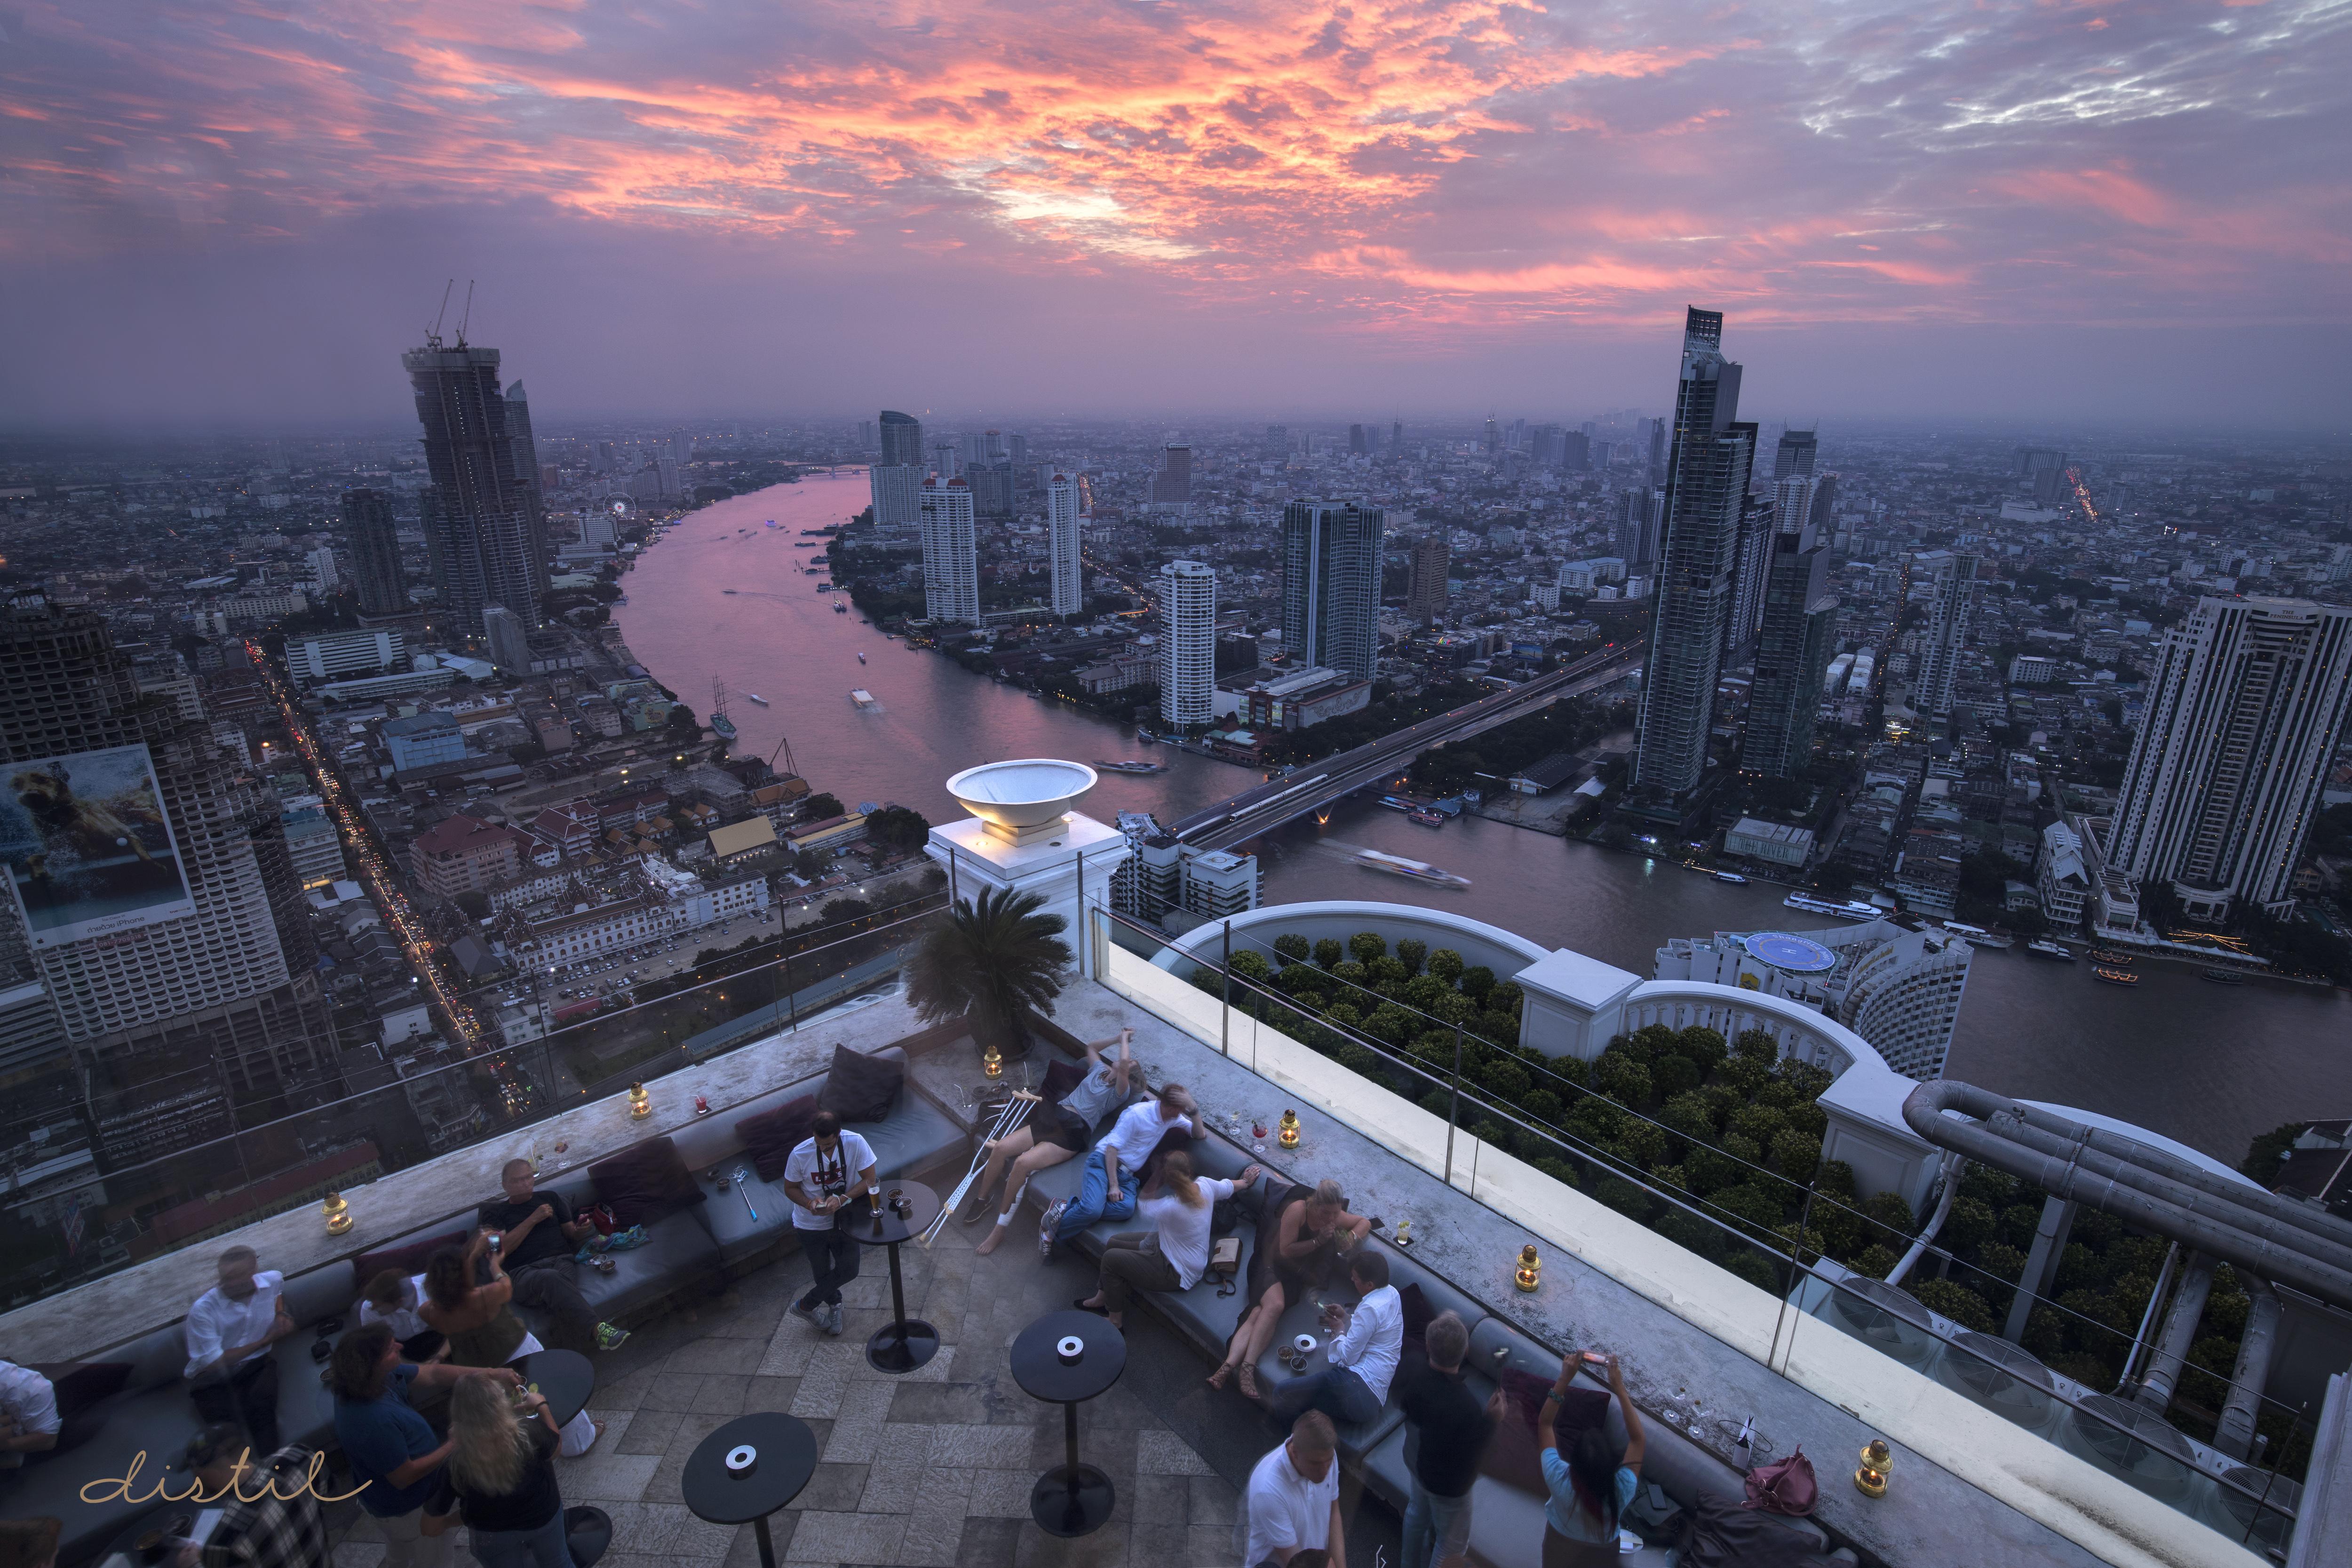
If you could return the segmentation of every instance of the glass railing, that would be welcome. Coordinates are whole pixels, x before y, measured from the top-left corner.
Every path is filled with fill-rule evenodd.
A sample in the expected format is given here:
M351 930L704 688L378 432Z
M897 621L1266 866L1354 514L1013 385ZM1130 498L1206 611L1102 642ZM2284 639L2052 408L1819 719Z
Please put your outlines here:
M325 1044L315 1077L258 1092L240 1086L201 1040L189 1043L208 1058L180 1068L142 1061L93 1067L72 1098L0 1131L25 1182L41 1169L30 1157L35 1126L56 1129L42 1145L87 1152L105 1196L46 1225L19 1224L16 1245L0 1257L0 1301L12 1308L437 1156L530 1128L564 1110L751 1044L865 994L891 987L903 955L946 908L945 893L931 892L777 935L755 936L664 981L639 984L597 1012L528 1039L505 1040L494 1028L500 999L519 994L512 976L459 999L485 1027L470 1050L440 1037L378 1047L373 1034Z
M1099 906L1086 911L1097 979L1132 1002L1465 1194L1536 1230L1560 1213L1559 1186L1571 1187L1638 1228L1612 1231L1600 1215L1553 1239L1782 1374L1809 1377L1835 1364L1843 1345L1864 1344L2257 1552L2284 1560L2318 1412L2257 1399L2250 1457L2233 1458L2211 1444L2236 1346L2205 1334L2180 1372L2170 1419L2129 1397L2156 1352L2158 1280L2128 1275L2105 1292L2086 1291L2082 1276L2097 1256L2069 1254L2052 1289L2014 1311L2020 1283L1931 1240L1897 1287L1885 1281L1921 1228L1906 1205L1853 1192L1850 1172L1822 1161L1817 1097L1832 1076L1801 1062L1780 1062L1769 1039L1655 1041L1606 1066L1519 1049L1515 988L1446 963L1435 947L1307 942L1214 923L1179 940ZM1733 1449L1739 1420L1685 1388L1635 1389L1637 1398L1727 1460L1767 1451ZM2137 1261L2167 1247L2084 1209L2077 1226ZM2039 1213L2042 1193L2017 1186L2011 1205ZM1724 1274L1768 1292L1763 1311ZM2025 1326L2018 1344L1992 1331L2013 1318ZM2208 1312L2228 1318L2222 1275ZM1665 1256L1641 1230L1680 1249Z

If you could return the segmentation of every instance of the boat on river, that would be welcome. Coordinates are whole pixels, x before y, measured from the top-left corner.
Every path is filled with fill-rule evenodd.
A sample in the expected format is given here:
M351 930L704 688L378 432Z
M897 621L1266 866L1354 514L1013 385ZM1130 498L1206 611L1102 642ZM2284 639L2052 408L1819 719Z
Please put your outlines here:
M2026 952L2036 955L2068 963L2074 962L2076 956L2074 951L2061 943L2046 939L2038 939L2026 943Z
M747 700L762 707L771 706L769 700L757 693L746 692Z
M2087 956L2095 963L2118 967L2128 967L2136 962L2135 956L2107 949L2095 947L2089 950Z
M2218 968L2208 968L2200 971L2200 979L2208 983L2227 985L2237 985L2244 983L2245 975L2239 971Z
M868 690L862 689L853 689L849 695L854 704L860 709L871 708L877 705L877 700Z
M1424 808L1411 811L1406 814L1406 820L1421 826L1435 828L1443 828L1446 819L1441 813Z
M1100 771L1137 775L1156 774L1167 771L1168 764L1130 759L1118 761L1099 761L1094 765Z
M1734 885L1746 885L1748 880L1745 876L1733 872L1718 870L1713 873L1713 879L1717 882Z
M862 665L867 663L866 657L861 649L856 655L859 663Z
M2093 973L2096 979L2108 984L2127 986L2135 986L2140 983L2140 977L2134 972L2102 965L2094 968Z
M848 607L846 603L840 599L835 599L833 603L833 608L835 614L846 614Z
M1358 853L1353 858L1360 867L1402 876L1421 882L1457 888L1468 888L1470 879L1433 866L1423 861L1367 849Z
M1783 899L1784 907L1808 913L1821 914L1853 921L1866 921L1879 918L1886 912L1869 903L1857 900L1833 901L1799 891Z
M710 718L709 726L720 740L731 742L738 738L738 731L730 719L726 714L715 714Z

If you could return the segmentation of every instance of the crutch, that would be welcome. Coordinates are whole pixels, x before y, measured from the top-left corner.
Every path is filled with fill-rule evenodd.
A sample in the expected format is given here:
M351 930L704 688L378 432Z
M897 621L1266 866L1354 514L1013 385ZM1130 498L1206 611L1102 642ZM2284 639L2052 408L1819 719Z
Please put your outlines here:
M1040 1099L1033 1090L1017 1089L1001 1110L990 1134L975 1151L970 1169L942 1205L939 1214L918 1239L928 1249L950 1216L958 1210L987 1162L989 1143L1001 1140L1024 1125Z

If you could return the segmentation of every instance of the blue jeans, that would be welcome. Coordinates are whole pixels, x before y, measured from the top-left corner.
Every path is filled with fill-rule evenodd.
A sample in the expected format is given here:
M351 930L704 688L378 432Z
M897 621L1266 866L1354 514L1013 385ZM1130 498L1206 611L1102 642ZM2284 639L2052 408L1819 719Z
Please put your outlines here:
M1133 1217L1138 1209L1133 1173L1121 1172L1122 1195L1118 1203L1108 1201L1108 1177L1104 1152L1098 1148L1088 1152L1078 1194L1065 1206L1056 1232L1057 1240L1069 1238L1103 1217L1120 1222Z
M1415 1475L1412 1479L1409 1503L1404 1515L1400 1568L1433 1568L1443 1552L1451 1545L1456 1553L1466 1557L1469 1531L1470 1493L1449 1499L1428 1492Z
M482 1568L574 1568L568 1550L563 1510L561 1507L547 1523L534 1530L501 1531L468 1530L471 1553Z
M1340 1426L1369 1424L1379 1417L1383 1405L1352 1368L1331 1368L1284 1384L1270 1404L1276 1416L1286 1427L1308 1408L1320 1410Z

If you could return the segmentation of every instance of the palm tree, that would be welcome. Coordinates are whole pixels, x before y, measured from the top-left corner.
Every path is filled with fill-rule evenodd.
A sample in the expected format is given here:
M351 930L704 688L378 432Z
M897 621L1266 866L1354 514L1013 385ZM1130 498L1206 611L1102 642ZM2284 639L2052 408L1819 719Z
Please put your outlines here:
M993 1041L1007 1058L1024 1054L1028 1038L1019 1021L1024 1008L1050 1015L1061 988L1060 971L1073 961L1072 949L1059 936L1068 924L1063 916L1038 912L1045 902L1041 895L982 889L975 900L957 900L948 921L927 933L908 964L906 995L920 1016L932 1024L967 1014L982 1048Z

